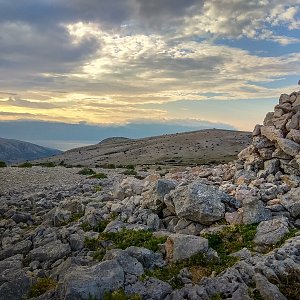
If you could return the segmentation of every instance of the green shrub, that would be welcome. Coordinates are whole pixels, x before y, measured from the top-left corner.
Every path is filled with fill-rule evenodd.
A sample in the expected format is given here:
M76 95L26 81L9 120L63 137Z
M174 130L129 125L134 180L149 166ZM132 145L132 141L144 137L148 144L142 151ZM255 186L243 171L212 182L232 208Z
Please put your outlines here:
M253 240L255 236L256 232L257 224L253 224L249 225L238 225L225 227L227 228L221 232L217 234L209 234L205 235L209 242L209 246L218 252L219 256L225 256L238 251L245 247L249 249L249 250L253 249L254 245Z
M189 259L173 262L169 264L163 268L156 268L152 270L146 270L142 278L150 277L154 277L167 282L172 285L173 288L182 288L183 284L177 277L180 270L184 268L188 268L192 275L192 279L194 283L198 282L205 276L210 276L213 271L214 271L218 274L225 270L227 268L232 266L237 260L237 258L227 256L222 258L219 260L215 258L213 259L207 257L206 254L198 253L189 258Z
M71 218L69 219L69 223L77 221L82 217L84 216L84 212L82 212L78 213L72 214Z
M130 165L126 165L125 168L129 170L134 170L135 168L136 167L132 164L128 164Z
M130 169L127 170L122 173L125 175L131 175L136 176L137 174L138 173L134 170Z
M107 177L107 175L103 173L98 173L96 174L95 174L89 177L90 178L102 179L106 179Z
M82 169L77 173L80 175L93 175L97 173L93 170L89 168L86 167Z
M85 231L93 231L97 232L102 233L106 227L113 219L112 216L111 218L107 218L109 219L99 221L96 226L93 227L89 225L89 224L85 222L81 224L81 228Z
M115 169L116 168L115 164L106 164L102 166L102 168L109 169Z
M123 229L119 232L102 233L100 236L100 240L107 240L112 241L115 247L123 250L131 246L142 247L146 248L155 252L159 249L158 245L163 243L166 241L166 237L161 237L157 238L149 231L141 230L137 231L133 230Z
M24 168L30 168L34 165L30 164L32 163L26 162L21 164L17 167Z
M50 278L39 278L37 281L31 288L28 295L29 298L37 297L47 292L48 291L55 289L57 285L57 282Z
M52 162L48 162L44 163L38 164L43 167L49 167L50 168L51 167L55 167L56 165Z
M85 238L84 243L84 247L92 251L97 251L100 245L99 242L99 240L95 238Z
M0 168L2 168L7 167L6 163L4 161L0 161Z
M142 299L141 296L140 296L136 294L128 296L125 293L123 289L118 290L113 292L106 292L103 299L106 300L140 300Z

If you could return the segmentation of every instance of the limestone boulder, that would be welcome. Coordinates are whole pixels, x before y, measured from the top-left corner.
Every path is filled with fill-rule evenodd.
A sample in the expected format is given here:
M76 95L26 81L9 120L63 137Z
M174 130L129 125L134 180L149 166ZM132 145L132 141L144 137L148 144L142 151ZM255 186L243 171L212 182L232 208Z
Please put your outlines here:
M171 194L173 201L175 209L176 215L182 218L200 223L200 224L209 225L218 220L223 219L225 212L225 202L230 202L233 198L227 194L213 187L196 181L187 186L182 186L174 190Z

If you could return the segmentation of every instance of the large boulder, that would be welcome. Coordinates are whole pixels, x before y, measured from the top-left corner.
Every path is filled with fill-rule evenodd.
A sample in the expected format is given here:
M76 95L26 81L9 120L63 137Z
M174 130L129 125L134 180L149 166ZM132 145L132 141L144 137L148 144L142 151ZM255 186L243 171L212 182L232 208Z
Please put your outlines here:
M201 183L197 181L187 186L182 186L178 188L171 192L171 196L174 204L176 214L181 218L197 222L201 224L208 225L223 218L225 213L225 207L224 203L234 202L230 196L224 192L219 190L214 187Z
M254 197L249 197L243 200L243 223L246 224L253 224L258 223L271 219L272 215L270 210L266 208L265 207L262 201L257 199Z
M71 253L71 249L69 245L70 244L63 244L60 240L56 240L54 241L49 243L43 246L33 249L30 253L30 257L32 261L47 262L53 262L66 256L70 254Z
M59 282L57 290L58 290L58 298L66 300L91 299L103 299L105 292L114 291L123 288L124 278L124 272L122 268L119 263L115 260L108 260L110 261L105 261L91 267L83 266L79 266L75 267L68 272Z
M266 247L274 245L278 242L289 232L288 223L286 218L277 218L272 220L264 221L262 222L258 225L256 234L253 242L259 246Z
M300 150L300 146L299 144L288 139L283 138L279 138L277 141L278 144L281 149L282 150L287 154L292 156L296 156L299 152Z
M186 259L200 252L205 254L208 250L208 240L204 238L196 236L191 235L177 234L173 234L168 237L166 244L166 257L168 261L176 261Z

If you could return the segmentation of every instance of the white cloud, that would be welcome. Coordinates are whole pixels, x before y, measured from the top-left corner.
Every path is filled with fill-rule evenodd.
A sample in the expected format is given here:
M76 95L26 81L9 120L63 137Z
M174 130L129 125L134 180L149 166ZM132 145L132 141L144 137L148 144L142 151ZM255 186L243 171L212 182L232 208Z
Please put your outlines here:
M298 1L292 0L288 0L284 2L277 0L259 0L255 1L233 0L209 0L199 7L195 6L193 9L197 12L193 17L186 16L184 25L179 34L186 36L193 36L197 35L204 36L210 35L215 38L221 37L230 38L238 38L245 37L253 39L264 39L271 40L283 44L298 43L300 40L296 38L291 38L278 35L272 28L275 26L283 25L290 29L295 29L299 28L300 21L297 17L300 5ZM265 35L265 30L268 30L269 34Z

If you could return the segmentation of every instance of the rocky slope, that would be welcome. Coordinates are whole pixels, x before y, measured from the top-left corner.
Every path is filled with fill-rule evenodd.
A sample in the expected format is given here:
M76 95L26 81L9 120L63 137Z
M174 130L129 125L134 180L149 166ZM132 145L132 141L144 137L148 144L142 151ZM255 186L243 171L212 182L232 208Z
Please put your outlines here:
M237 158L237 154L243 149L249 145L251 141L251 134L247 132L241 132L235 131L211 129L213 130L205 130L190 132L166 135L155 137L139 139L135 140L123 138L116 138L108 139L96 145L69 150L58 156L46 160L58 164L62 162L67 165L81 165L93 167L100 165L113 164L117 165L136 164L153 164L157 163L164 164L173 164L178 165L197 164L215 162L227 162Z
M240 154L240 160L216 166L189 167L181 171L171 171L163 175L153 171L138 171L137 177L124 175L122 169L94 169L99 175L91 177L77 174L80 169L59 167L51 168L34 167L29 169L5 168L0 170L1 189L0 194L0 300L29 298L34 299L159 299L163 300L204 299L299 299L300 275L300 177L279 163L272 169L267 169L270 158L263 158L257 146L257 136L271 145L263 148L284 151L280 143L272 141L262 134L258 135L256 126L252 146ZM288 139L288 129L282 129L283 139ZM20 171L18 183L14 178ZM264 162L257 164L258 159Z
M42 158L49 157L60 154L61 151L44 147L30 143L22 141L9 139L0 138L0 161L4 161L9 164L22 162L28 160L32 160Z

